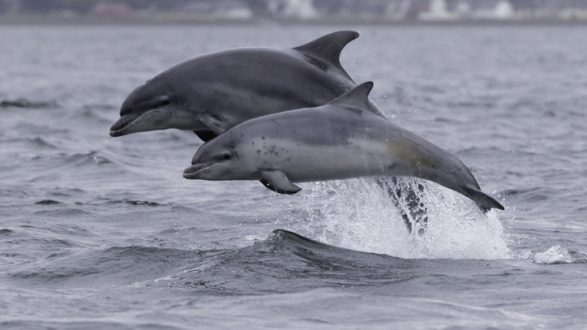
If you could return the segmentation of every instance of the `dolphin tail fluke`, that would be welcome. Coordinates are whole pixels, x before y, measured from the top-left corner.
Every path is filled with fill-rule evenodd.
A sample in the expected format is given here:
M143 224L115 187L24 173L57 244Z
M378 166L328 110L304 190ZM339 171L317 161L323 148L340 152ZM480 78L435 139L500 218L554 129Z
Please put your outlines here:
M350 78L340 63L340 55L344 47L351 41L355 39L359 36L359 33L354 31L338 31L323 36L306 44L293 48L293 49L313 58L314 58L332 65L341 70Z
M478 189L469 187L465 187L464 190L465 195L466 195L476 202L483 212L486 212L493 208L504 210L504 207L497 201L492 197L486 194Z

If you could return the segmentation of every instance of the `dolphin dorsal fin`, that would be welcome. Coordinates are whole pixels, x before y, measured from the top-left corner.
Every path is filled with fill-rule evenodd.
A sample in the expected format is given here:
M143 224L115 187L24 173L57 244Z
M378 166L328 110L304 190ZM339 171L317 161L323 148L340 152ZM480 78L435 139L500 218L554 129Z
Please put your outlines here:
M344 72L344 70L340 62L340 55L344 47L351 41L355 39L359 36L359 33L354 31L338 31L323 36L306 44L293 48L293 49L313 58L320 60L336 67Z
M384 116L381 113L369 100L369 94L372 89L374 85L372 81L368 81L361 84L339 97L330 102L330 104L344 108L354 110L363 110L368 111L382 117Z

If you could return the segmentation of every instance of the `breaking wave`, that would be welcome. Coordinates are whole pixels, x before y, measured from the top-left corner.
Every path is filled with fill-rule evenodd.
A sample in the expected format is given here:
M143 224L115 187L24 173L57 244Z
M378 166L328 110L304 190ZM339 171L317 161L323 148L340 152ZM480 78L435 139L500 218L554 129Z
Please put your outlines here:
M550 247L547 251L535 253L533 258L533 262L539 264L564 264L583 263L587 263L587 254L583 253L573 250L565 249L559 245Z

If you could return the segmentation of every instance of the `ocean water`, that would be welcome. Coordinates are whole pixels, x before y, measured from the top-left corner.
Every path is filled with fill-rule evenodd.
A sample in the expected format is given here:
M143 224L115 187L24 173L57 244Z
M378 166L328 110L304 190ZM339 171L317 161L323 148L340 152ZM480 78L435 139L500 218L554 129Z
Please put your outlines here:
M244 46L291 47L342 27L284 27L270 25L243 27L198 26L164 27L0 27L0 299L0 329L192 329L196 328L367 329L587 329L587 26L448 27L358 27L362 37L348 45L341 61L357 82L374 80L373 99L390 119L456 154L471 168L484 190L496 196L507 208L482 215L468 199L430 182L421 197L429 208L429 226L422 235L408 233L398 210L372 178L302 184L303 191L293 196L276 195L256 182L211 182L182 180L182 174L200 143L193 133L170 130L110 138L107 130L118 117L119 104L134 87L177 62L205 53ZM402 179L402 186L417 185L417 179Z

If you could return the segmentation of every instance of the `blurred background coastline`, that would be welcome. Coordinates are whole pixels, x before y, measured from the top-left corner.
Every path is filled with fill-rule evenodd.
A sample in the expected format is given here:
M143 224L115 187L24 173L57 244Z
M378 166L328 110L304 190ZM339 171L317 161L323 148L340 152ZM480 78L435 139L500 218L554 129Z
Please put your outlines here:
M583 24L587 23L587 1L583 0L362 0L202 0L120 0L116 1L98 0L0 0L0 24L8 25L13 24L260 24L267 23L304 24L499 24Z

